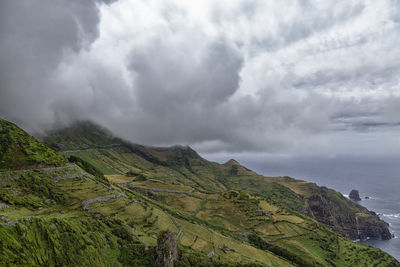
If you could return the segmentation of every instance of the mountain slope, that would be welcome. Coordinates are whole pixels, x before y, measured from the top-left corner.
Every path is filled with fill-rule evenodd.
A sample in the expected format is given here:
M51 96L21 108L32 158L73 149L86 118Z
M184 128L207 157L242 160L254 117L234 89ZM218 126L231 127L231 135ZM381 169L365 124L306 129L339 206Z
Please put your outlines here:
M65 158L41 143L14 124L0 118L0 170L11 170L23 168L31 168L39 166L59 166L66 165L67 162Z
M400 266L395 259L378 249L353 242L335 233L328 227L290 208L292 197L301 203L302 196L280 183L287 181L278 179L271 182L265 177L257 175L232 160L222 165L206 161L188 147L156 148L141 147L142 153L136 153L129 143L118 146L99 146L94 142L86 148L65 153L72 160L69 165L48 167L27 165L17 170L4 170L0 172L0 266L153 266L157 259L156 245L164 240L157 237L164 231L169 229L174 235L177 243L179 259L175 262L176 266ZM235 185L238 189L246 184L251 184L254 192L229 189ZM112 174L105 174L106 181L101 170L106 170ZM82 147L82 140L88 139L83 136L79 140ZM259 194L254 187L261 187ZM36 147L36 140L31 142ZM27 152L31 149L26 145Z
M0 236L0 265L17 264L15 265L83 266L152 266L156 257L154 247L157 240L157 233L166 229L170 229L177 233L176 219L168 213L144 197L117 186L107 186L75 165L51 169L24 170L2 173L0 179L3 190L0 200L9 206L1 211ZM285 261L269 252L265 252L223 236L211 229L203 230L204 227L185 221L185 232L206 231L211 239L220 240L238 251L234 253L235 259L250 258L242 262L263 262L279 266L286 265ZM181 266L191 266L184 263L190 258L203 263L207 266L231 262L227 256L209 260L205 254L197 254L193 250L182 247L180 250Z
M217 193L232 189L261 195L271 201L281 206L297 211L331 227L337 232L352 239L366 239L367 237L377 239L390 239L391 235L385 222L381 221L377 215L354 202L349 200L333 190L288 177L266 177L258 174L242 166L233 159L223 164L219 164L205 160L189 147L176 146L160 148L143 146L130 143L114 137L108 131L102 132L102 128L91 124L90 128L86 127L86 131L81 130L85 127L74 124L69 128L65 128L58 131L53 131L44 141L51 146L56 147L55 139L53 135L57 136L72 146L82 148L78 151L71 151L66 154L81 157L95 166L108 175L124 175L129 172L134 176L139 176L143 179L155 179L174 184L181 184L193 187L200 191ZM94 135L101 136L100 141L108 138L107 144L115 143L113 148L100 148L93 142L84 143L80 140L90 140ZM75 133L79 138L70 138L70 133ZM64 136L63 131L68 133Z
M294 191L304 199L309 209L307 215L325 224L330 226L336 231L353 239L365 239L369 238L382 239L389 239L392 237L387 224L378 217L375 212L372 212L357 203L346 198L339 193L331 189L324 187L318 187L315 183L300 182L292 178L286 177L278 178L278 182L282 185L286 186Z
M336 234L332 230L353 238L352 231L367 234L368 230L360 228L360 219L355 219L359 226L350 221L343 224L330 224L329 220L325 222L328 227L316 222L305 214L321 221L343 214L352 219L358 217L368 218L369 224L383 231L387 230L387 226L376 216L332 190L323 193L326 188L287 177L266 177L259 175L231 160L224 164L219 164L207 161L187 147L156 148L137 145L122 141L118 146L96 148L96 145L87 145L86 149L64 152L68 156L76 156L102 171L113 185L143 199L147 204L164 212L172 219L171 229L177 233L180 245L222 259L228 258L243 261L244 256L260 262L263 256L257 250L265 251L284 258L298 266L332 266L398 266L394 259L377 249L354 243ZM165 225L165 219L159 215L148 221L152 225L143 228L143 223L136 222L134 227L142 230L146 235L159 231L159 225ZM126 207L124 203L114 203L111 208L106 205L97 207L95 211L104 216L119 214ZM327 209L331 217L317 214L318 207ZM322 196L323 201L315 203L311 200L314 195ZM251 247L258 249L246 255ZM382 232L377 231L377 238L382 238ZM340 205L340 209L334 209L336 203ZM243 247L240 243L249 244L249 247Z
M83 149L105 147L109 147L115 145L120 145L123 141L118 138L114 137L111 132L104 128L92 122L88 121L77 121L72 124L66 127L59 128L55 130L49 131L44 138L44 142L50 147L56 150L78 150Z
M178 234L180 229L185 229L185 238L192 233L207 233L205 246L192 248L179 243L179 259L175 266L248 266L261 266L265 264L277 266L287 266L291 263L268 251L262 250L223 235L215 230L181 218L178 214L173 215L159 203L147 197L120 186L99 179L98 170L89 163L76 162L95 175L91 175L75 164L65 166L51 167L38 165L36 169L26 169L0 171L0 266L153 266L157 256L155 249L158 234L167 228ZM206 257L211 244L216 245L228 244L233 250L228 255L217 250L214 257ZM32 140L33 146L38 145ZM27 150L32 149L26 146Z

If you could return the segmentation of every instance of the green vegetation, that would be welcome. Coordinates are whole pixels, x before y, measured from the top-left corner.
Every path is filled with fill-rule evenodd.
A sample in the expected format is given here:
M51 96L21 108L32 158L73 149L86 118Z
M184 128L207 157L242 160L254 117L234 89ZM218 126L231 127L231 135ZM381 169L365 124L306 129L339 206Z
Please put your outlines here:
M270 251L277 255L278 255L284 258L288 259L295 264L301 266L320 266L320 263L312 259L307 260L302 257L302 255L296 254L293 253L286 249L287 248L280 247L274 244L266 242L266 241L256 234L250 234L248 238L250 243L261 249Z
M0 211L0 266L153 266L157 257L156 253L157 235L166 230L172 231L178 245L179 259L174 266L400 266L395 259L378 249L353 242L340 235L340 225L331 225L328 217L307 217L307 212L324 204L334 214L358 217L358 221L366 220L369 225L376 225L376 218L362 206L350 204L334 191L288 177L272 178L261 176L245 168L232 159L223 165L206 161L188 147L150 148L120 142L118 146L114 146L117 140L90 124L78 131L68 130L65 136L60 132L55 132L46 139L60 141L59 147L80 149L66 153L71 164L58 167L5 171L0 173L0 202L9 205ZM313 219L328 219L324 225ZM86 135L85 131L95 131L90 133ZM337 205L334 210L330 205Z
M26 265L75 266L79 262L84 265L107 266L152 266L155 260L154 249L155 240L153 236L165 229L171 229L178 230L171 215L160 209L158 204L144 197L125 190L126 197L123 196L90 204L88 212L82 209L83 203L95 199L118 193L105 188L99 183L80 175L82 171L78 168L65 167L64 169L22 171L10 172L7 179L2 179L2 185L12 198L12 201L5 201L11 206L6 210L0 212L0 216L7 215L8 221L0 223L0 257L4 264ZM181 260L176 266L187 266L194 260L204 266L237 266L230 262L228 257L210 259L203 253L196 252L191 248L180 245ZM196 224L190 223L185 226L185 232L203 232ZM31 203L26 197L34 198L36 202ZM133 202L131 198L140 199L141 203ZM48 187L50 191L42 191Z
M44 165L49 166L61 166L66 165L67 162L65 158L43 144L39 142L34 138L18 127L14 124L0 118L0 171L2 171L32 167Z
M146 251L144 246L131 234L126 230L121 222L109 220L105 223L100 220L96 220L89 217L75 218L61 219L55 218L47 220L40 218L33 218L29 220L23 220L14 226L6 226L0 227L0 248L1 254L0 261L0 265L5 266L9 265L28 266L124 266L151 266L154 252L151 250Z
M95 177L100 181L105 184L110 185L110 182L105 178L103 173L98 169L94 166L88 162L81 159L81 158L72 155L68 157L68 161L77 165L87 172Z
M79 121L67 127L60 129L49 131L47 136L43 140L45 144L52 148L56 150L75 150L92 148L107 147L120 144L123 141L113 136L109 131L89 121Z

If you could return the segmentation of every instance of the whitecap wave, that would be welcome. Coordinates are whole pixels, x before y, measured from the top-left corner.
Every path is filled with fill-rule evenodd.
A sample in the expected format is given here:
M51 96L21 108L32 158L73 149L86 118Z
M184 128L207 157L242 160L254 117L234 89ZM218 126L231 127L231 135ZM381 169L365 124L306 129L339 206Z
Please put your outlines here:
M360 196L361 200L367 200L365 201L372 200L379 200L379 198L377 197L366 196L362 196L361 198ZM342 193L343 196L349 199L350 199L349 196L349 194L346 194Z
M399 219L400 217L400 213L395 213L397 214L382 214L382 216L392 218Z

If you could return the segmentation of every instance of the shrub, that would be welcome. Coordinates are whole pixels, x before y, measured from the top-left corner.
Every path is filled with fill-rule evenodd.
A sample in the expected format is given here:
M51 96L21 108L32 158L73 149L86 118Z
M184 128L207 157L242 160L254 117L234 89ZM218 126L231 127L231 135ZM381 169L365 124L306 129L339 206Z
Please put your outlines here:
M68 157L69 162L74 163L90 174L92 175L98 180L105 184L110 185L110 182L105 178L103 173L98 169L94 166L88 162L79 157L77 157L72 155Z

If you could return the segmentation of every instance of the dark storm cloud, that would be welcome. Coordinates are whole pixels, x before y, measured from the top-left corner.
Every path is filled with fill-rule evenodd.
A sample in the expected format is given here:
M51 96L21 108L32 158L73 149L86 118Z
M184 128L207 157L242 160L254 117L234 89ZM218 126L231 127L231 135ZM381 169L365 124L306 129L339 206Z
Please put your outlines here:
M135 79L134 84L139 103L146 112L159 112L158 116L167 115L167 113L180 105L198 105L203 108L221 103L229 99L239 87L239 72L241 68L242 61L242 57L235 48L222 40L218 40L209 44L197 55L191 51L191 48L187 47L185 51L180 50L181 47L174 47L168 44L164 44L162 40L156 39L145 48L139 49L135 49L130 55L128 68L134 72ZM197 60L193 56L201 58Z
M390 0L374 1L263 1L259 0L245 1L136 1L120 0L109 5L112 1L23 0L19 1L3 1L0 5L0 115L32 126L82 119L91 119L113 129L118 134L135 142L153 145L188 144L203 152L242 151L273 152L314 151L318 147L334 150L339 147L332 139L342 142L342 150L350 150L365 143L359 133L372 132L367 141L385 139L391 130L396 131L400 112L400 47L399 6Z
M48 0L35 1L31 0L5 0L0 2L0 110L2 114L28 124L32 124L52 120L52 110L48 109L49 100L55 98L59 93L54 83L54 75L63 59L70 54L77 53L83 49L89 49L91 44L98 36L99 11L97 6L101 1L90 0L86 1Z

